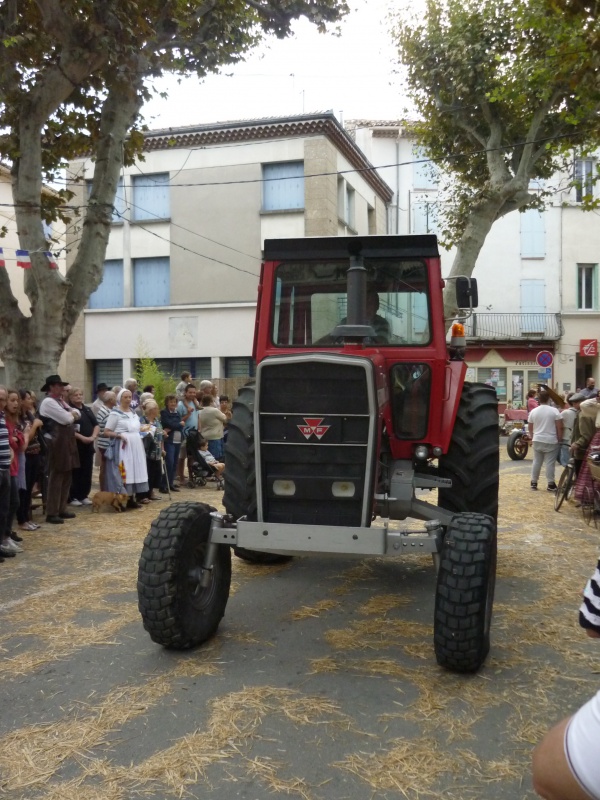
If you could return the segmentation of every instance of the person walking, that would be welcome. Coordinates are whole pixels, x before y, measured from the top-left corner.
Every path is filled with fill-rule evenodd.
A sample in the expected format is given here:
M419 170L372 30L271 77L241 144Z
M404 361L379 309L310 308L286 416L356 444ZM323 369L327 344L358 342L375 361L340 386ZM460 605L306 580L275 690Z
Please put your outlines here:
M538 481L542 466L545 465L546 476L548 484L547 488L549 492L556 492L555 473L556 462L563 435L563 422L557 408L549 405L549 394L541 390L538 395L539 406L530 412L528 420L529 434L532 440L533 452L533 461L531 477L531 490L538 490Z

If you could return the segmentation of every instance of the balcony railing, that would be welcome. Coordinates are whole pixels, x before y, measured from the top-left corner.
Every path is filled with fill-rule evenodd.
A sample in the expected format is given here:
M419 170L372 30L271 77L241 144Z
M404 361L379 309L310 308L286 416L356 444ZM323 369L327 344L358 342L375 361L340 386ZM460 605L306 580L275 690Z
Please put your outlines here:
M528 313L522 314L474 312L472 316L465 321L465 331L467 338L479 340L516 341L525 339L548 340L558 340L564 334L560 314L548 314Z

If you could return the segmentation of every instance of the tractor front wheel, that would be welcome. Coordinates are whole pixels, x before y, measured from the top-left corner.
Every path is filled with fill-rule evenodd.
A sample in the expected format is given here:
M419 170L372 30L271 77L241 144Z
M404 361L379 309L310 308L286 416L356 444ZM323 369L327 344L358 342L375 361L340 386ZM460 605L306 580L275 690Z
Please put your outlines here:
M225 473L226 477L223 503L227 512L237 519L243 516L254 522L257 517L256 479L255 464L254 429L253 415L255 396L255 384L248 384L240 389L238 397L234 402L232 416L228 426L228 434L225 449ZM236 556L251 563L262 564L273 564L288 561L291 557L245 549L235 547L234 552Z
M153 641L166 647L182 650L202 643L214 635L223 616L229 595L231 576L231 554L229 546L218 544L206 577L205 563L211 524L210 514L217 509L203 503L183 502L170 504L153 522L144 542L138 570L138 604L144 626Z
M497 553L496 524L492 518L482 514L467 513L455 515L448 527L442 546L435 601L434 626L434 645L437 662L446 669L463 673L477 671L484 662L490 647L490 631L495 584Z
M510 434L507 443L507 453L512 460L523 460L527 455L529 447L529 438L521 431L515 431Z

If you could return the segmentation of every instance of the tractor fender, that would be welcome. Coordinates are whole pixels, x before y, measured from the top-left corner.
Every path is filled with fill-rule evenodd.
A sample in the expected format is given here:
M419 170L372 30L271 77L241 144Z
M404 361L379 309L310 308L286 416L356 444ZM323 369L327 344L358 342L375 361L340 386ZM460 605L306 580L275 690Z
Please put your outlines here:
M442 408L441 433L441 446L446 453L450 444L464 384L467 370L467 365L462 361L452 361L446 364L445 377L445 385L444 400Z

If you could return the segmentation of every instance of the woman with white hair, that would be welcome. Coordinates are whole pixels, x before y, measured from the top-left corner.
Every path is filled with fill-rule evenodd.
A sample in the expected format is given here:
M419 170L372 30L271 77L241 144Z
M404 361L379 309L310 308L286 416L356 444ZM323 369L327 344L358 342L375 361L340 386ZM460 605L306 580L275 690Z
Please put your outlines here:
M149 490L142 497L138 496L138 501L142 504L147 504L153 500L160 500L161 498L155 495L154 491L160 488L162 476L162 460L165 454L163 443L163 429L159 414L159 406L151 396L143 402L143 413L141 417L141 425L147 425L149 429L143 438L146 457Z
M131 405L131 409L134 410L139 406L140 402L140 395L137 390L138 383L136 379L132 378L128 378L124 383L124 388L129 390L132 395Z
M212 406L218 408L220 407L220 399L219 399L217 386L211 381L207 380L203 380L200 384L200 389L199 393L200 397L208 395L212 396Z
M141 508L136 497L148 491L148 477L145 452L140 433L149 431L149 426L141 424L139 416L131 408L132 392L124 387L117 397L117 404L109 415L105 425L104 435L112 442L105 455L107 461L107 491L124 492L129 495L128 508Z

